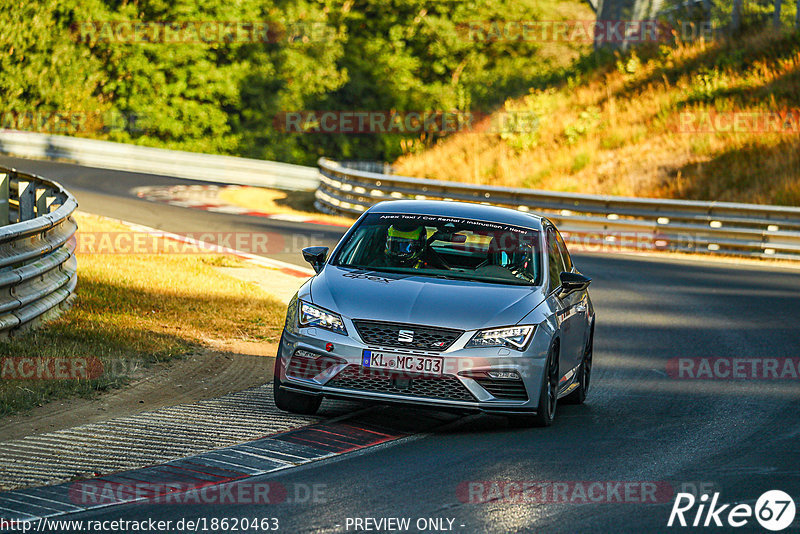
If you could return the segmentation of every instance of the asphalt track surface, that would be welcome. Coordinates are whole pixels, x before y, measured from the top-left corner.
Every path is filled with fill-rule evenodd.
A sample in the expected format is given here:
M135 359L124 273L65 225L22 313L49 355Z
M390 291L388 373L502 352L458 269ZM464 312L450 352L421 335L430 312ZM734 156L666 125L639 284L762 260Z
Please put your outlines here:
M72 515L66 519L83 519L278 518L282 532L355 532L353 518L409 518L414 532L419 518L451 518L453 532L679 532L696 530L666 526L676 491L702 486L720 494L720 503L753 503L765 491L780 488L800 503L800 379L676 379L674 358L797 358L800 347L800 270L684 259L592 254L575 256L576 265L594 280L590 289L597 313L593 383L586 405L559 407L555 425L546 429L514 428L504 418L479 415L459 417L433 429L385 444L257 478L290 487L303 484L325 488L318 503L188 506L156 504L125 505ZM82 210L132 221L178 233L204 231L269 231L298 236L306 243L333 245L343 229L203 212L139 200L129 190L135 186L192 183L184 180L1 157L0 163L58 180L76 195ZM605 491L607 502L586 503L574 489L617 482L656 484L656 501ZM567 483L569 490L560 496L510 493L510 499L492 492L511 483ZM425 413L399 407L379 408L389 426L426 417ZM270 257L300 264L299 254L285 249ZM765 532L753 518L736 532ZM471 494L464 489L468 483L486 482ZM732 527L697 529L727 533ZM800 531L799 518L785 532ZM686 518L693 521L696 506Z

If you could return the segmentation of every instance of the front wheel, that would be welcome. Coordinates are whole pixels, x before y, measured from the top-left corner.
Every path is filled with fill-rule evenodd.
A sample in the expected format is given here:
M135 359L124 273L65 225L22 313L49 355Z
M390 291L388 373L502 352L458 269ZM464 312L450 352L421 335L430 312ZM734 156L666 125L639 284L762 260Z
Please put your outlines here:
M276 405L280 410L296 414L305 415L314 415L318 410L322 401L322 396L308 395L281 389L281 382L279 375L280 356L277 356L276 361L273 383L274 400Z
M558 345L556 343L549 352L545 368L545 372L540 390L539 401L536 414L531 416L516 416L513 421L521 426L540 427L546 427L551 425L555 417L558 394L559 378Z

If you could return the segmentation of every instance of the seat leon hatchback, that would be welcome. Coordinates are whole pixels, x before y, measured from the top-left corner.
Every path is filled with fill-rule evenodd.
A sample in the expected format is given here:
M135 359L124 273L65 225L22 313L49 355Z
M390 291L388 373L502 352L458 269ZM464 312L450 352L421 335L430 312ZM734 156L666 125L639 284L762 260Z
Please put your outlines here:
M587 289L591 280L577 271L557 229L548 219L525 212L473 203L401 200L378 203L361 216L329 255L327 247L308 247L302 253L317 273L302 286L289 305L275 366L274 397L279 409L302 414L315 413L324 397L354 399L483 412L508 416L530 425L548 426L553 420L558 402L583 403L590 386L595 313Z

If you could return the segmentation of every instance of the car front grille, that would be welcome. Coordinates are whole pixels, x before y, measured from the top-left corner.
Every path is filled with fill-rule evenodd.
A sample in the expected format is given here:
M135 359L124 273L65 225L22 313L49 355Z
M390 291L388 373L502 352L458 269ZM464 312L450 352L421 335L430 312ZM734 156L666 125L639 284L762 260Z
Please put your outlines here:
M409 396L462 401L477 401L470 391L455 377L450 375L418 377L409 380L406 375L389 371L366 369L358 365L349 365L325 385L336 388ZM409 386L405 388L397 388L394 380L402 380Z
M360 336L365 343L378 346L399 347L411 349L434 351L442 351L448 349L464 332L460 330L405 324L359 320L355 320L354 323ZM411 341L400 341L401 337L408 339L410 333Z
M524 384L521 380L495 379L487 377L474 377L473 379L482 387L497 399L528 401L528 396Z

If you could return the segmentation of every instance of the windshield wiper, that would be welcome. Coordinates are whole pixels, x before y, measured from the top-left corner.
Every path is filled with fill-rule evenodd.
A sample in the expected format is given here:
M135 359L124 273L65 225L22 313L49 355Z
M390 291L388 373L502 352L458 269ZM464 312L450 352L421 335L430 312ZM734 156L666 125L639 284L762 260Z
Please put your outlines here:
M521 279L493 278L478 278L472 277L465 273L461 276L439 273L433 273L425 270L413 269L400 269L382 266L378 267L373 267L350 265L337 265L340 267L351 268L370 272L400 274L411 276L427 277L434 278L458 281L468 281L488 283L494 283L506 285L535 286L532 282Z
M398 274L415 274L415 273L400 269L394 269L390 267L383 267L363 266L347 264L340 264L336 267L341 267L353 269L361 271L374 272L379 272Z
M507 285L521 285L528 286L532 285L531 283L523 280L500 279L492 278L478 278L467 275L462 276L458 276L439 274L428 274L419 276L425 276L443 279L461 281L467 281L489 283L497 283Z
M459 277L441 274L429 274L427 275L421 275L423 276L427 276L441 279L454 280L469 280L469 278L465 277Z

